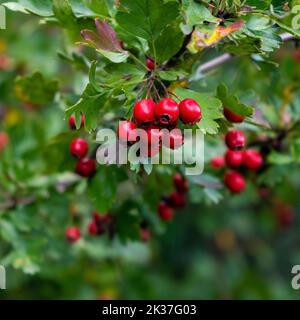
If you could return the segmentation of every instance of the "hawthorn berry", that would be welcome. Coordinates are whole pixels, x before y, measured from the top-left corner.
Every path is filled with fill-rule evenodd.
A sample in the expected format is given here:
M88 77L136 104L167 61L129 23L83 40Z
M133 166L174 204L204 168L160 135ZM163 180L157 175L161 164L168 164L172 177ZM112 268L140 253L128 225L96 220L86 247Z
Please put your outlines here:
M95 173L96 169L96 162L94 159L88 158L82 158L84 159L80 159L77 164L75 170L78 174L84 177L89 177L93 175Z
M186 193L188 190L188 183L186 179L179 173L176 173L173 178L173 182L174 186L177 191L177 192L182 193Z
M142 241L146 242L150 240L151 236L151 231L149 229L142 227L140 230L140 237Z
M75 243L77 241L81 238L81 233L78 227L69 227L66 229L65 236L67 241L71 243Z
M90 223L88 226L88 231L90 235L97 235L98 233L98 228L97 223L95 220L91 222Z
M179 116L181 120L184 124L187 124L192 125L201 120L202 114L201 109L198 103L193 99L188 98L183 100L182 100L179 105Z
M164 98L155 106L154 113L156 119L160 125L165 126L172 125L176 124L179 116L179 107L177 103L173 100L169 98Z
M117 131L118 137L121 142L132 143L136 141L129 141L128 142L130 133L138 127L131 121L121 121L119 124Z
M161 143L162 133L162 132L159 127L153 126L152 126L146 129L147 136L147 139L146 144L151 145L149 144L157 145ZM144 142L143 140L142 138L142 142Z
M154 110L156 105L154 101L150 99L142 99L135 104L133 110L133 116L136 123L140 126L147 126L153 123L155 118L154 115Z
M251 170L256 170L260 169L263 164L263 159L261 153L256 150L250 149L248 150L243 151L243 165L247 168Z
M174 216L174 212L172 208L171 207L167 205L165 201L161 201L158 206L157 210L159 215L161 219L165 221L169 221L172 220L173 216Z
M153 59L149 58L147 58L146 61L146 65L148 69L152 71L153 70L155 69L155 61Z
M225 161L227 166L231 168L237 168L241 166L243 161L243 152L241 151L228 150L225 155Z
M5 148L9 143L9 138L8 134L4 131L1 131L0 134L0 152L4 150Z
M244 177L238 172L234 171L231 171L226 173L224 178L224 182L228 189L233 193L238 193L242 192L245 188L246 184Z
M283 203L280 203L276 205L276 210L277 220L279 227L284 228L286 228L292 225L295 219L295 213L293 209L293 208L288 205Z
M75 116L73 115L69 117L69 125L71 130L75 130L76 129L76 125ZM81 115L81 124L80 128L82 128L84 125L85 120L84 115Z
M177 191L170 193L168 200L168 204L173 208L180 208L185 206L186 204L186 197L184 193L180 193Z
M162 142L165 147L172 149L172 150L177 149L182 146L184 142L184 138L181 130L177 128L169 131L167 132L169 133L164 132L162 138Z
M242 149L245 145L246 140L245 136L242 131L236 130L232 130L226 134L225 141L229 149L233 150L237 150Z
M71 154L79 159L81 159L85 157L88 151L88 144L85 139L80 138L76 138L72 140L70 146L70 152Z
M210 162L211 167L215 169L218 169L224 167L225 163L225 161L224 156L217 156L213 158L212 158Z
M225 118L229 121L233 123L239 123L243 122L245 118L244 117L233 112L229 109L225 107L223 111Z

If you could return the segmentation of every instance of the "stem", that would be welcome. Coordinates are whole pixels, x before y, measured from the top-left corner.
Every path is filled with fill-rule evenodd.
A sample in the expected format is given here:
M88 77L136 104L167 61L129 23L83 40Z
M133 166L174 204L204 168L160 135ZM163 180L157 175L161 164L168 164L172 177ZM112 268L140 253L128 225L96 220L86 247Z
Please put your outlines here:
M130 53L130 57L144 68L144 69L148 71L148 69L145 64L146 63L144 63L137 58L134 54Z

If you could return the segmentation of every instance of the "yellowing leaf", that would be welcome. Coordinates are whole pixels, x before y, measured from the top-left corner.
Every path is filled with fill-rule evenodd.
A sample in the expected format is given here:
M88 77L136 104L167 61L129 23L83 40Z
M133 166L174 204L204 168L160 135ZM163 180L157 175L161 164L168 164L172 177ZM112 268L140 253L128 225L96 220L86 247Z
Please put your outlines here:
M192 35L191 41L190 42L188 46L188 48L192 53L196 53L202 51L204 48L216 46L215 45L230 34L238 30L243 26L244 22L243 20L232 23L231 25L225 27L221 26L218 26L213 29L203 29L203 27L199 28L196 28Z

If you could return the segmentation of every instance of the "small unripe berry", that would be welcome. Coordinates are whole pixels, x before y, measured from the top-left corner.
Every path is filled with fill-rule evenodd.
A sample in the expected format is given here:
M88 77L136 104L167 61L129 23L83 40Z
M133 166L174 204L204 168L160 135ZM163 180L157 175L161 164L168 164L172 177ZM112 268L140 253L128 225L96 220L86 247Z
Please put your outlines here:
M138 127L131 121L121 121L119 124L117 131L118 136L120 141L126 143L132 143L136 141L128 141L130 133Z
M243 161L243 153L242 151L238 151L228 150L225 155L225 161L227 166L231 168L237 168L241 166Z
M81 233L78 227L68 227L65 232L66 240L71 243L75 243L77 241L81 238Z
M169 98L164 98L157 104L155 108L154 113L156 119L160 125L165 126L176 124L177 121L179 116L179 108L177 103L173 100Z
M173 178L173 183L176 190L180 193L186 193L188 190L188 183L186 179L179 173L176 173Z
M153 123L155 119L154 114L154 110L156 105L154 101L150 99L142 99L135 104L133 110L133 116L136 123L140 126L147 126Z
M210 162L211 167L215 169L218 169L224 167L225 163L225 161L224 156L217 156L213 158L212 158Z
M70 152L71 154L79 159L81 159L85 157L88 151L88 144L85 139L80 138L76 138L72 140L70 146Z
M224 111L224 115L227 120L233 123L240 123L244 121L244 117L237 114L233 112L229 109L225 107L223 113Z
M71 117L70 115L69 121L69 125L71 130L75 130L76 128L76 124L75 117L73 114ZM84 125L84 120L85 122L84 115L81 115L81 124L80 128L82 128Z
M95 173L96 169L96 162L94 159L88 158L83 158L85 159L80 159L77 164L75 169L78 174L84 177L89 177L93 175Z
M174 191L176 192L173 192L169 195L168 202L169 205L174 208L180 208L185 206L186 204L186 198L185 194Z
M179 110L180 114L179 115L181 120L184 124L188 124L192 125L201 120L202 114L201 109L198 103L193 99L187 98L180 102L179 106Z
M174 212L172 208L167 205L164 201L161 201L158 206L158 213L161 219L165 221L168 221L172 220L173 216L174 216Z
M149 58L147 58L146 61L146 65L148 69L152 71L153 70L155 69L155 61L153 59Z
M250 150L247 150L243 151L243 165L247 168L251 170L256 170L260 169L263 164L263 159L261 153L256 150L248 149Z
M246 184L244 177L239 173L235 171L231 171L226 173L224 178L224 182L228 189L233 193L238 193L242 192L245 188Z
M150 240L151 236L151 231L149 229L145 228L141 228L140 231L140 237L143 242L146 242Z
M237 150L242 149L245 145L246 140L245 136L242 131L236 130L232 130L226 134L225 141L229 149L233 150Z

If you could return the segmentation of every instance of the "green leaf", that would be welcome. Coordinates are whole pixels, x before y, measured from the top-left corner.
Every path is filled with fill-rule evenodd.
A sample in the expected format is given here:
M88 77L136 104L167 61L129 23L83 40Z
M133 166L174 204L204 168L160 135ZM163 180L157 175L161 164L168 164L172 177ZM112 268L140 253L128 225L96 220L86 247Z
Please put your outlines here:
M123 212L117 216L117 225L116 227L118 235L121 241L126 242L124 241L131 240L136 240L140 239L140 219L138 215L130 212Z
M15 81L15 91L18 98L22 101L26 103L30 103L34 105L42 105L47 104L53 101L55 95L58 89L58 80L46 80L40 72L36 72L31 75L22 76L18 76Z
M212 95L207 93L201 93L186 89L178 88L175 93L181 98L179 99L192 98L198 102L202 110L202 119L196 124L201 130L204 134L217 134L219 129L219 125L216 120L222 118L223 114L221 108L222 104L220 100L216 98Z
M281 165L289 164L293 162L293 158L292 156L287 154L282 154L274 151L269 155L268 160L268 162L272 164Z
M209 9L207 8L203 5L194 1L195 0L182 0L182 5L186 19L186 23L191 27L202 24L205 22L217 23L221 20L212 15Z
M162 63L169 59L179 51L181 47L183 42L184 36L180 29L179 25L176 22L171 25L167 27L163 30L161 34L154 42L154 46L150 46L150 50L151 56L155 57L155 58L158 63Z
M132 0L123 0L116 16L116 20L123 29L137 37L141 37L149 42L150 51L156 61L161 62L165 61L177 52L181 46L183 39L183 35L179 27L179 19L180 19L178 3L173 1L165 2L162 0L142 0L138 1Z
M52 8L52 4L51 0L42 0L44 1L36 0L18 0L20 1L12 2L6 2L1 5L3 5L9 9L13 11L17 11L25 13L33 13L39 16L46 17L52 16L53 15Z
M69 0L53 0L53 10L54 14L59 21L62 26L66 28L71 28L78 23Z
M118 179L116 169L116 167L111 166L103 166L103 165L98 168L96 176L92 180L88 188L88 193L91 200L96 210L101 212L105 212L110 209L114 202L116 197L118 183Z
M225 84L222 84L218 86L217 91L217 97L222 101L223 107L225 107L236 114L246 117L252 115L254 110L251 106L241 103L238 97L234 95L229 94L228 89Z

